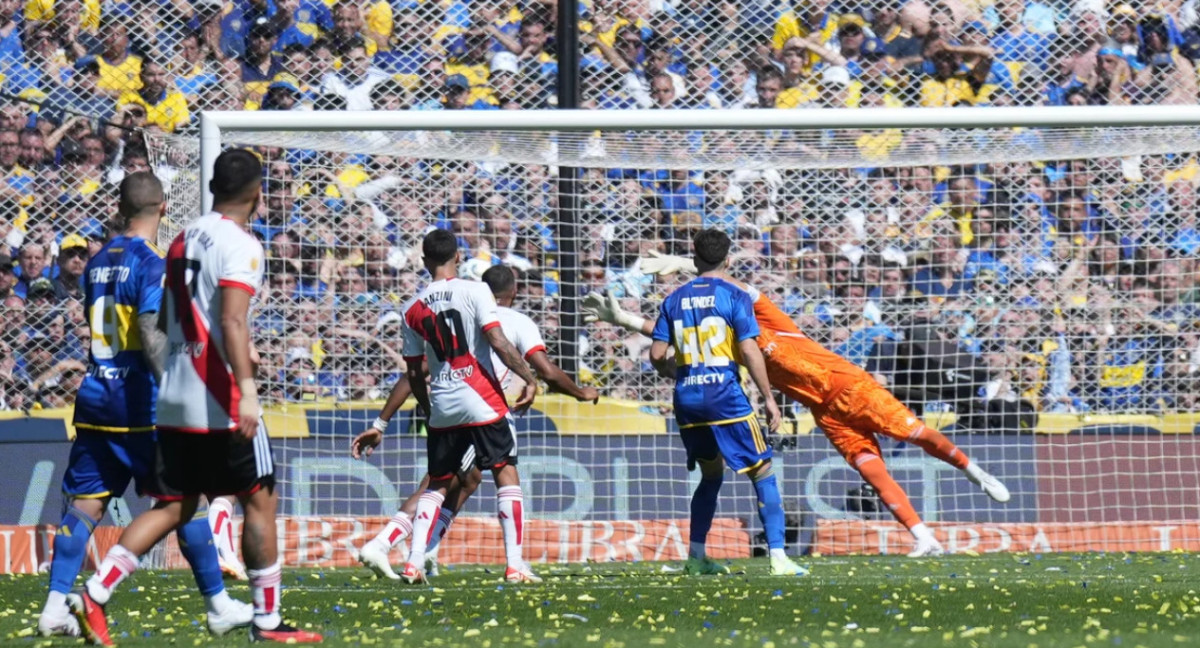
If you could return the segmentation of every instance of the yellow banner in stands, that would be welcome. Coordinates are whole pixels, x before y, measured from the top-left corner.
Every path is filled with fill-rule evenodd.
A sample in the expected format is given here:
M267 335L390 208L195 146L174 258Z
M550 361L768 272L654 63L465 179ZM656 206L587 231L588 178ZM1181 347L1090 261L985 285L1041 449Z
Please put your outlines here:
M663 404L603 399L598 404L582 403L561 395L541 395L521 426L544 433L567 435L632 435L665 434L669 430ZM313 425L332 421L329 433L352 435L364 429L376 415L383 402L289 404L267 408L263 419L272 438L305 438L312 434ZM1159 414L1042 414L1034 432L1040 434L1065 434L1090 428L1123 428L1112 432L1128 433L1132 431L1167 434L1192 434L1200 423L1200 412ZM74 411L65 408L19 412L0 412L0 439L23 440L73 438L75 432L70 423ZM785 435L806 435L817 431L811 416L804 415L786 422L780 433ZM953 414L932 413L925 417L926 426L942 429L950 427L956 419ZM413 405L408 403L401 412L411 411Z

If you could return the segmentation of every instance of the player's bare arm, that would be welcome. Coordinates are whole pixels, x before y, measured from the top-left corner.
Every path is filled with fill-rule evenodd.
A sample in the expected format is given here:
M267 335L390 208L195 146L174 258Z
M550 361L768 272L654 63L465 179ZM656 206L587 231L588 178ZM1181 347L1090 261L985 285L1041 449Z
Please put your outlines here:
M412 395L416 400L421 411L426 415L432 412L430 404L427 381L428 373L424 357L412 360L407 360L407 365L406 375Z
M764 398L768 424L768 429L772 432L776 432L781 424L781 412L773 396L766 371L764 359L755 338L748 338L738 342L742 357L742 363L748 370L754 383Z
M553 391L571 396L582 402L597 402L599 397L598 390L592 387L582 387L578 385L550 359L545 352L538 350L530 356L529 361L539 377L547 383Z
M673 359L670 355L671 348L669 344L663 341L655 340L652 344L649 351L649 358L651 363L662 377L669 379L675 379L676 367Z
M235 434L245 441L251 440L257 433L260 413L254 374L254 365L251 359L251 347L249 329L247 323L251 295L243 289L236 287L221 287L221 326L224 333L224 350L241 395L238 408L238 422Z
M404 375L397 380L377 418L368 429L356 436L351 445L351 454L354 459L360 459L371 455L376 447L382 442L383 434L387 425L395 414L412 393L408 377Z
M159 319L158 313L139 314L137 322L139 333L141 338L144 356L154 375L156 382L161 384L163 374L167 343L167 336L165 330L160 329L158 325Z
M505 365L524 381L521 393L517 400L513 405L513 409L520 411L528 408L533 403L536 393L536 377L513 344L505 336L500 326L493 326L484 333L492 349Z

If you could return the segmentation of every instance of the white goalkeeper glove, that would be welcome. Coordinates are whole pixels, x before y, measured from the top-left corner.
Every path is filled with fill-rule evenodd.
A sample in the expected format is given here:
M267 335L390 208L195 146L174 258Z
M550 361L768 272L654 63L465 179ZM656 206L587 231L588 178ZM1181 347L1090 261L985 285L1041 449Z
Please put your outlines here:
M651 249L648 257L639 257L639 269L646 274L654 274L662 276L674 274L679 272L696 273L696 268L692 260L684 257L666 254L661 254Z
M585 314L584 321L589 323L600 321L617 325L631 331L641 333L645 322L645 318L626 311L621 307L616 297L611 295L606 296L597 292L591 292L583 299L581 307Z

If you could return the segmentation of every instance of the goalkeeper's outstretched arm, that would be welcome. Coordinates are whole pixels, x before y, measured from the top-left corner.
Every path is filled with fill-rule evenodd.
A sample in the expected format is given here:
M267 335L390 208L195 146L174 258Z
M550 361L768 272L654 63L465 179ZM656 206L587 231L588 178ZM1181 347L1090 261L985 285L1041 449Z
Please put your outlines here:
M582 309L585 314L585 322L601 321L613 324L635 333L640 333L648 337L652 335L654 326L653 322L633 313L624 310L620 305L616 297L594 292L587 295L582 302Z

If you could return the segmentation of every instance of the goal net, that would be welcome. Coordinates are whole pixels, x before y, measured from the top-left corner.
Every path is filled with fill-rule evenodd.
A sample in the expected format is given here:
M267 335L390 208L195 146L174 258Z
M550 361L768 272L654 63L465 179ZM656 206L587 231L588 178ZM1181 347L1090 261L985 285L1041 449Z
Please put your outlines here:
M268 249L266 287L254 313L254 336L263 360L260 385L281 477L287 560L294 565L345 565L416 487L424 471L424 430L410 403L393 419L382 446L366 462L350 459L350 439L368 427L402 369L399 306L424 284L419 242L430 228L450 229L461 242L463 276L475 278L494 264L509 264L519 275L516 308L538 322L552 358L604 396L597 405L543 392L518 425L520 471L526 494L525 554L533 561L679 560L687 555L690 494L700 474L688 471L671 408L672 383L657 376L648 361L649 339L607 323L582 323L578 298L592 291L613 295L626 310L654 319L660 300L689 277L647 274L640 259L654 253L689 256L691 237L702 228L721 228L735 240L730 271L774 300L811 337L871 373L911 409L1009 487L1012 501L996 504L957 470L905 442L878 438L889 471L951 552L1200 549L1200 448L1193 434L1200 360L1200 290L1196 277L1199 130L1185 125L1029 128L1020 121L967 129L912 125L910 110L876 111L852 127L764 128L759 112L741 112L742 127L645 129L646 113L628 113L628 128L610 113L557 130L480 129L484 116L395 114L365 131L356 114L334 114L319 129L281 126L262 113L259 126L220 130L220 146L252 146L266 163L265 198L253 227ZM904 553L912 541L800 404L782 400L787 422L770 441L788 518L790 553ZM748 557L764 550L752 486L743 476L727 474L708 551L716 557ZM504 559L493 488L487 478L451 530L441 552L442 562L495 563ZM200 213L200 149L195 139L154 136L154 168L170 178L169 232ZM417 117L441 126L404 130ZM565 168L578 168L577 182L562 182Z

